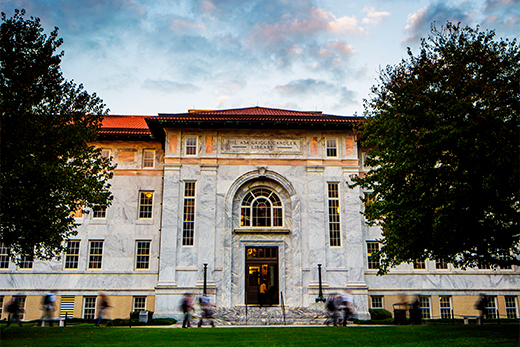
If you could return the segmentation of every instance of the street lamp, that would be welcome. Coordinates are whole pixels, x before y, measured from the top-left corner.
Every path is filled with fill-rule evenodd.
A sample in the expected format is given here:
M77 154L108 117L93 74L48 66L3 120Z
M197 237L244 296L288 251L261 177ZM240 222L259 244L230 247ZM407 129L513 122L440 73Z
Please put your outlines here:
M318 298L316 298L316 302L326 302L326 300L323 295L322 286L321 269L321 264L317 264L318 266L319 284L319 291Z
M207 265L209 264L205 263L203 264L204 266L204 277L203 290L203 294L207 294Z

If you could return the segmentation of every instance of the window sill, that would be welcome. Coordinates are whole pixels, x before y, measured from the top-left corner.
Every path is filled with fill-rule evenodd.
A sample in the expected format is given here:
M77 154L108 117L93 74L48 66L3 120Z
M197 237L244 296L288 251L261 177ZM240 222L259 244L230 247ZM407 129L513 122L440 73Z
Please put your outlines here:
M247 234L258 233L263 234L267 233L286 234L290 233L290 229L270 228L241 228L239 229L234 229L234 233L238 234L242 233Z

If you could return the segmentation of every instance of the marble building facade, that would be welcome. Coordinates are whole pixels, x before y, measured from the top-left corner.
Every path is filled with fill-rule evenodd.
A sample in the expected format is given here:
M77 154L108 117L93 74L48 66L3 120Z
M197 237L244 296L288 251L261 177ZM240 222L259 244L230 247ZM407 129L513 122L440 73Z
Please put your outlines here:
M204 284L217 306L228 308L259 304L258 287L264 281L270 289L266 304L279 305L295 308L314 306L319 293L319 266L324 294L349 291L353 294L359 317L369 319L368 308L392 308L403 296L420 295L423 317L437 318L475 313L473 306L477 294L484 293L493 299L495 314L502 317L518 317L519 268L456 270L449 264L403 264L384 276L377 276L370 262L370 255L382 233L378 228L365 226L361 212L363 207L359 198L364 192L348 187L351 175L365 172L363 165L364 150L359 145L352 128L362 118L325 115L320 112L304 112L255 107L218 111L192 111L181 114L161 114L152 117L106 116L97 144L118 164L112 182L113 204L101 216L92 212L78 217L77 250L58 261L36 262L26 269L8 262L7 268L0 268L0 296L4 304L14 295L24 298L27 319L36 319L42 312L37 310L42 294L49 290L57 290L60 314L65 312L75 317L86 317L95 313L92 303L99 292L105 292L113 303L112 318L128 317L129 312L143 309L154 311L154 317L170 317L179 310L179 302L185 292L203 293Z

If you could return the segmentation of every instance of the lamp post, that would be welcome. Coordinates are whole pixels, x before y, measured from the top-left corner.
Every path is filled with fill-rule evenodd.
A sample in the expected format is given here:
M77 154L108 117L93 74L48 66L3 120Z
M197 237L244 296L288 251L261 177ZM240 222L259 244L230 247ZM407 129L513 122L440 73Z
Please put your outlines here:
M316 302L326 302L326 300L323 295L322 288L321 268L321 264L317 264L318 266L319 284L319 291L318 298L316 298Z
M204 266L204 276L203 280L204 278L203 289L203 294L207 294L207 265L209 264L205 263L203 264Z

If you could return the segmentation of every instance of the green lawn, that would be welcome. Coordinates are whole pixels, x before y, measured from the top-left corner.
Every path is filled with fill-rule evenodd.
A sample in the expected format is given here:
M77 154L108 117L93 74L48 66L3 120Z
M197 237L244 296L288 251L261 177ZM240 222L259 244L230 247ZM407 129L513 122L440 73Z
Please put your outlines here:
M64 328L14 327L0 329L2 347L31 346L42 347L71 346L75 347L86 346L119 346L123 347L136 346L144 347L169 346L294 346L302 347L309 346L430 346L438 347L447 346L511 346L518 347L520 343L520 326L516 324L490 324L481 326L474 325L390 326L374 327L368 326L328 327L253 327L209 328L197 329L118 327L97 327L82 325Z

